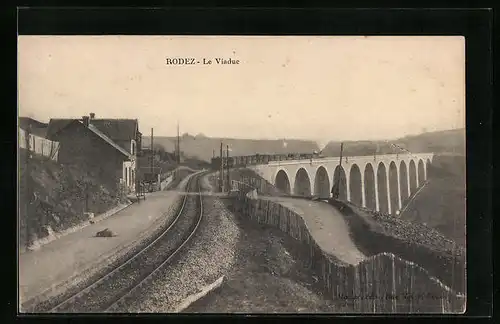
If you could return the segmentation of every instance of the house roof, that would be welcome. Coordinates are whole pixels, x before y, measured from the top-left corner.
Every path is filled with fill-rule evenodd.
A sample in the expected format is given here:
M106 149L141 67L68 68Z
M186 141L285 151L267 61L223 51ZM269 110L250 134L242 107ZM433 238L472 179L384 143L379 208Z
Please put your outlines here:
M138 130L138 123L137 119L92 119L90 122L100 131L113 140L131 140L136 138L136 134Z
M19 117L19 126L24 127L26 127L31 124L31 125L36 127L39 128L47 127L48 125L48 124L41 122L29 117Z
M46 135L47 139L53 139L53 137L63 129L73 122L77 121L77 119L50 119L47 130L47 134Z
M97 128L95 125L91 124L89 124L88 129L89 129L104 140L105 141L119 151L125 155L130 158L131 156L129 152L120 146L107 136L98 129Z

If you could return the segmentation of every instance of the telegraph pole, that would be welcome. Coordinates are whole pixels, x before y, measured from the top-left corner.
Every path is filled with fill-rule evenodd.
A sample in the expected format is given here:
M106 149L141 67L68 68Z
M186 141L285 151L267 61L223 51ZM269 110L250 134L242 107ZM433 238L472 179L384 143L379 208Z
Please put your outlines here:
M226 165L227 181L227 191L230 191L230 182L229 165L229 145L227 145L226 153L227 153Z
M339 175L337 183L338 183L337 192L337 198L338 198L340 194L341 174L342 163L343 153L343 143L341 143L340 152Z
M180 164L180 139L179 126L179 122L177 122L177 163Z
M222 192L224 188L223 187L223 182L224 168L223 159L224 161L223 152L223 144L221 141L220 148L220 182L220 191Z
M154 141L153 132L153 128L151 128L151 156L150 169L151 177L153 177L153 171L154 155L155 155L154 152L153 139Z
M28 128L25 133L26 159L25 179L26 193L26 216L25 214L27 236L26 243L26 247L29 247L31 239L30 230L31 232L30 220L31 214L31 210L30 205L31 207L32 193L32 188L30 178L31 180L31 160L30 162L31 156L30 147L31 125L28 125Z

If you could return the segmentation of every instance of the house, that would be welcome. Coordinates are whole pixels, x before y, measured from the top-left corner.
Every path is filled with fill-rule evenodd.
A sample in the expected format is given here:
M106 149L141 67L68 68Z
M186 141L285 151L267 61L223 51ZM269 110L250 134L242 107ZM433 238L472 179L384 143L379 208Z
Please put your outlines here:
M88 170L105 182L109 188L118 189L120 184L124 186L127 192L136 192L137 183L136 177L138 168L137 161L137 152L141 150L142 134L140 133L137 119L96 119L92 112L89 116L84 116L80 119L51 119L48 125L46 138L51 140L59 142L59 162L63 164L77 165Z

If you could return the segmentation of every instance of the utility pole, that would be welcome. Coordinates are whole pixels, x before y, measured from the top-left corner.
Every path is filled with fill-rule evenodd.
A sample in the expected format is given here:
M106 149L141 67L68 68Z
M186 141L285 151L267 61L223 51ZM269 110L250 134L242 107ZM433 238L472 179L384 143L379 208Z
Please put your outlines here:
M179 126L179 122L177 122L177 163L180 164L180 139Z
M224 161L223 152L223 144L221 141L220 148L220 182L219 180L220 186L220 192L223 192L223 182L224 168L223 159Z
M226 153L227 153L226 165L227 181L227 191L230 191L230 182L229 165L229 145L227 145Z

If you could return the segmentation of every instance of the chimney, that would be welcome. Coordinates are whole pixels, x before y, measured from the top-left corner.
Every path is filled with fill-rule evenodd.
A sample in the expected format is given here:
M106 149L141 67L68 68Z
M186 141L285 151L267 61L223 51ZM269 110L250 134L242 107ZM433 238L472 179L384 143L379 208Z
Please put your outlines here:
M96 119L95 118L95 113L90 113L90 120Z
M89 125L89 117L87 116L82 116L82 120L84 125L88 127Z

